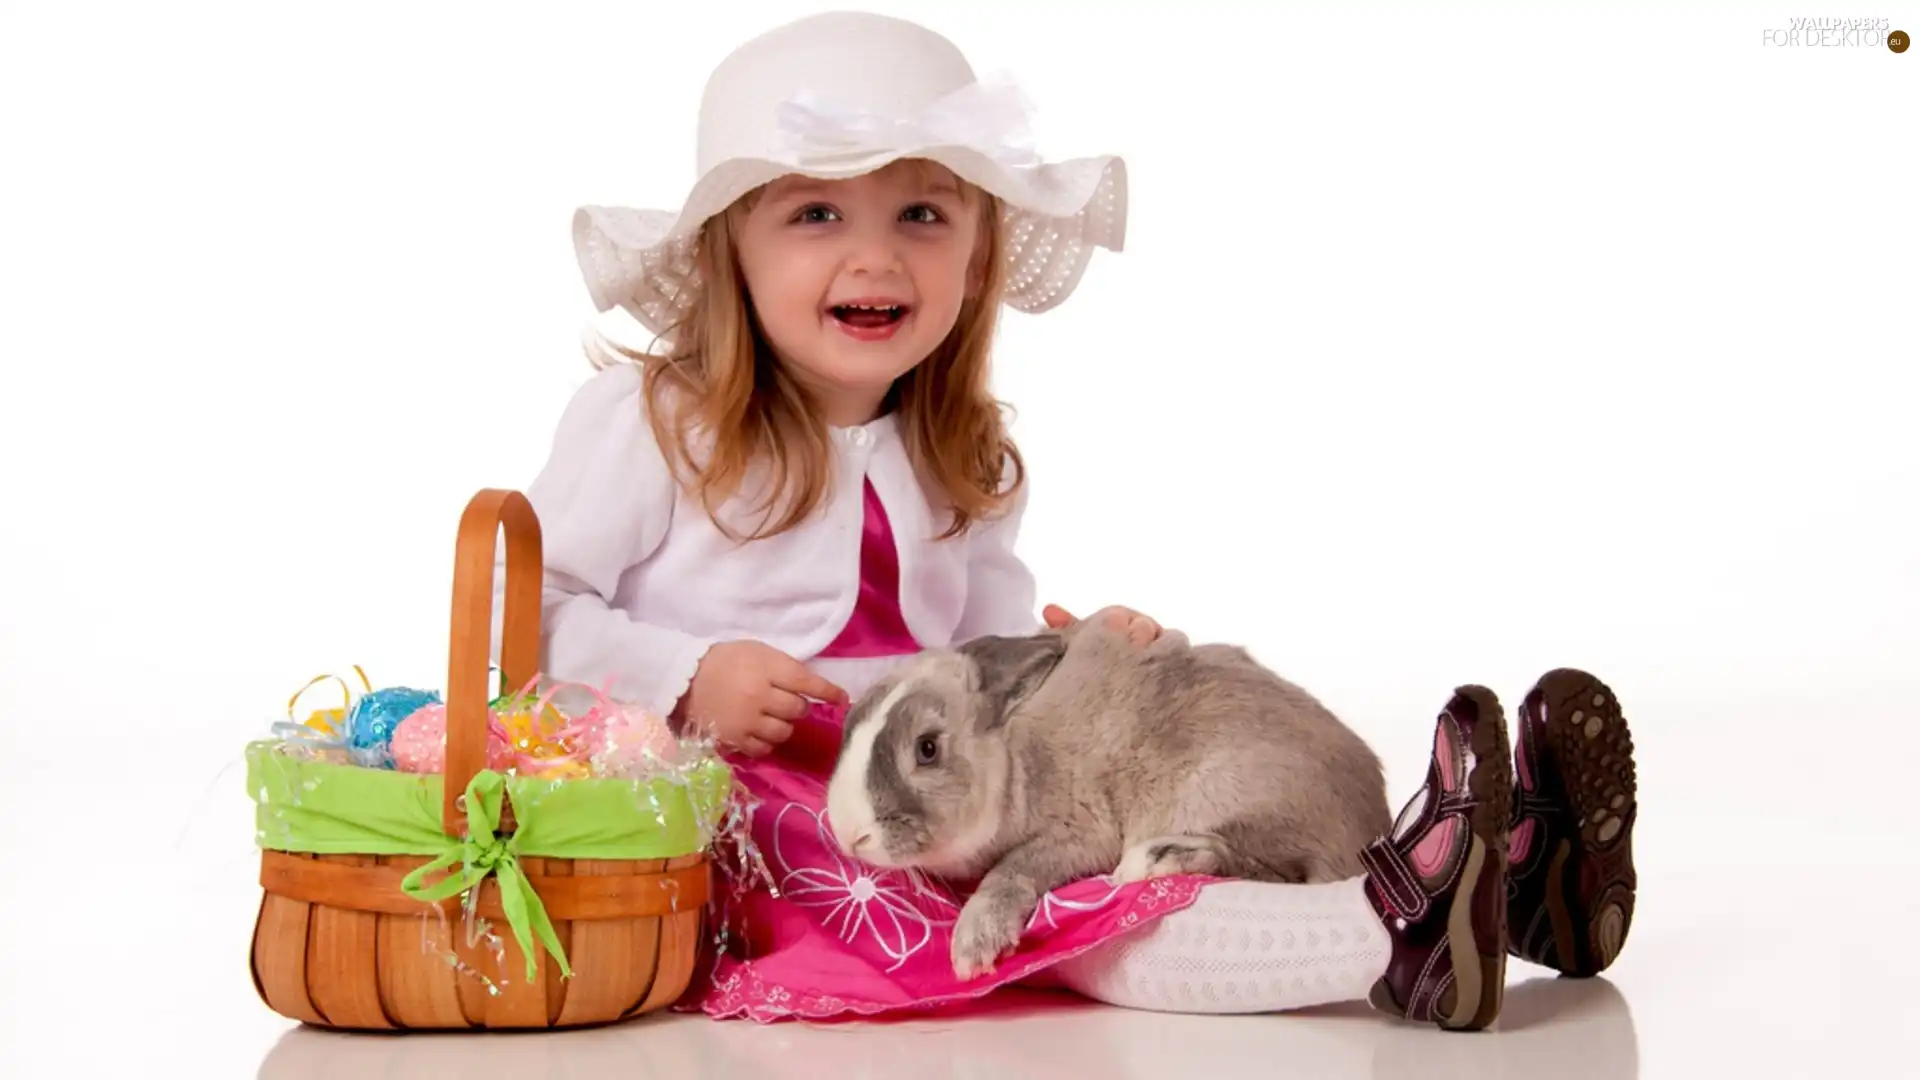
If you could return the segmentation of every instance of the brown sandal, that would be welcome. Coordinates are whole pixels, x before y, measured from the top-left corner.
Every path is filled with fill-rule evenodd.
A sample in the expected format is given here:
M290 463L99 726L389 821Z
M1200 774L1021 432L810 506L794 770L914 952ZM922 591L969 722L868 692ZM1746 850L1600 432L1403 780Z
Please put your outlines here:
M1387 930L1393 947L1388 969L1368 998L1374 1008L1450 1030L1481 1030L1497 1019L1503 998L1507 954L1506 911L1507 840L1513 797L1513 766L1506 724L1496 695L1481 686L1460 687L1437 720L1433 755L1425 785L1404 808L1391 834L1365 849L1366 893Z

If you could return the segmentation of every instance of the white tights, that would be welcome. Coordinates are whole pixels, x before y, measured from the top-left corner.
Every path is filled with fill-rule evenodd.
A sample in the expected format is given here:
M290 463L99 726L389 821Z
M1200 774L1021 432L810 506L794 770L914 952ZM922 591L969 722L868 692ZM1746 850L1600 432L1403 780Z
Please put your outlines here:
M1365 998L1375 981L1385 973L1392 953L1388 935L1362 891L1362 877L1338 882L1306 885L1229 881L1208 884L1191 907L1162 917L1150 926L1062 963L1052 973L1055 984L1109 1005L1153 1011L1214 1014L1275 1012Z

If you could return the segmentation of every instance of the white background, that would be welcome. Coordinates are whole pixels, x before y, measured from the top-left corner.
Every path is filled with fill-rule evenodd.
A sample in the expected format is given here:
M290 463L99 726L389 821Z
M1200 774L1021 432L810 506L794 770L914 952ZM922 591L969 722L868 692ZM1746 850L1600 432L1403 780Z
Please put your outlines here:
M1627 702L1640 753L1642 910L1616 982L1636 1010L1644 1073L1669 1076L1743 1047L1763 1066L1877 1046L1914 960L1916 849L1907 805L1920 737L1920 435L1912 427L1920 310L1914 126L1920 51L1763 45L1796 16L1869 16L1920 33L1918 5L1597 5L963 4L875 3L949 34L983 71L1010 70L1037 104L1044 153L1126 155L1134 184L1126 253L1100 253L1075 297L1047 316L1009 315L995 363L1036 487L1023 545L1049 599L1079 610L1125 602L1201 638L1236 640L1334 703L1386 757L1397 802L1423 774L1432 714L1456 682L1486 682L1512 702L1548 666L1589 666ZM0 4L0 469L11 507L0 535L0 703L11 757L0 799L0 1075L57 1076L87 1064L178 1055L199 1076L250 1075L287 1025L253 1000L245 953L257 891L238 755L310 676L363 664L378 684L442 682L454 523L475 488L525 485L542 462L561 404L590 373L576 340L592 313L567 237L576 204L675 205L691 180L695 109L706 70L745 35L817 9L802 3L345 4ZM1758 1049L1738 1034L1781 1009L1801 1014ZM217 1029L219 1052L160 1049L163 1032L200 1042ZM1813 1020L1807 994L1841 1011Z

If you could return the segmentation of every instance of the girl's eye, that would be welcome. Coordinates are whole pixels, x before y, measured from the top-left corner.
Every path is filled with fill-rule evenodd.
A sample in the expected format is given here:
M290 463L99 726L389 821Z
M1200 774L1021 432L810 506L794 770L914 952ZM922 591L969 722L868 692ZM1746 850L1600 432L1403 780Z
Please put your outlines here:
M941 213L937 208L930 205L922 204L909 208L903 215L906 219L916 223L937 224L943 220Z
M916 744L916 759L918 764L922 766L932 765L937 761L939 754L939 744L937 738L931 735L925 735L920 737Z
M835 212L826 206L818 205L812 205L803 209L796 215L794 220L798 222L815 223L823 223L833 218Z

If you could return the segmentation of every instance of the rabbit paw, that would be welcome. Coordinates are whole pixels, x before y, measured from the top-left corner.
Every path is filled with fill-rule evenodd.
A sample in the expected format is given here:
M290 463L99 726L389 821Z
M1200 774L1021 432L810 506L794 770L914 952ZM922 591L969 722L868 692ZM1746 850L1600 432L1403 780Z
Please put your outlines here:
M1011 897L983 891L970 898L961 910L953 931L951 956L955 973L963 981L992 972L1000 959L1017 944L1025 926L1027 913Z

